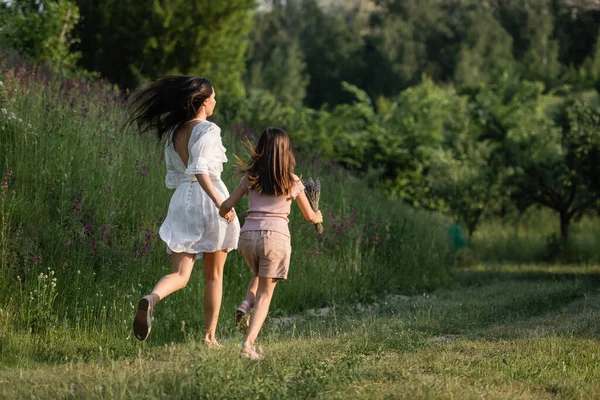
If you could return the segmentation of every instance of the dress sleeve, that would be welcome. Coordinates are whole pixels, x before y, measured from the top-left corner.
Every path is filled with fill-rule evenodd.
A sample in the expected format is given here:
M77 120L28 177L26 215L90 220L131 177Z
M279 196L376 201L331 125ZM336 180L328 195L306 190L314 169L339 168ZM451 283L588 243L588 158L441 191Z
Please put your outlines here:
M291 197L294 201L299 194L305 188L300 178L295 175L294 174L294 178L296 181L293 187L292 186Z
M170 189L176 189L179 184L179 180L178 175L175 169L174 163L168 150L168 145L165 145L164 155L167 171L165 182L166 187Z
M210 174L214 173L214 159L213 161L215 151L221 151L220 128L214 124L205 131L197 129L194 130L188 144L189 160L187 168L185 172L186 175L205 174Z

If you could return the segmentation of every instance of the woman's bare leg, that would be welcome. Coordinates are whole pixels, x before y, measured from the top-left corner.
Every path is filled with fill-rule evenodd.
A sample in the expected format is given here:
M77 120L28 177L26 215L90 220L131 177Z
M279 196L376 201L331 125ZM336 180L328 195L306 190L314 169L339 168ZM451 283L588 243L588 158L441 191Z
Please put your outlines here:
M218 251L211 253L204 253L203 262L204 260L204 275L206 287L204 295L204 306L205 332L204 341L213 344L217 343L215 335L222 298L223 270L227 255L227 251Z
M133 329L136 338L140 340L146 340L151 331L153 310L158 302L163 298L177 290L184 288L189 280L194 263L195 255L186 253L172 253L172 273L165 276L157 283L151 294L140 299L138 303L138 308L133 323Z
M171 258L172 260L172 273L165 276L157 283L152 292L158 296L161 299L176 291L185 288L191 275L195 259L195 254L183 253L173 253Z
M247 334L245 340L250 346L254 346L255 341L266 319L269 309L274 289L278 280L273 278L258 277L258 286L256 294L256 299L254 308L254 312L251 316Z

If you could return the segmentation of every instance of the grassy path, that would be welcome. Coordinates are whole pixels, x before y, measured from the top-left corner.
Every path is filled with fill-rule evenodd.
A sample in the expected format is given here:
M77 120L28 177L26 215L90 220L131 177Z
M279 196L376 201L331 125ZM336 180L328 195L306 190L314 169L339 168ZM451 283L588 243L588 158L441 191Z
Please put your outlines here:
M272 319L261 340L266 361L250 362L237 358L238 338L228 340L221 350L210 350L195 342L153 347L141 345L138 358L37 366L23 370L13 367L0 369L0 398L286 398L313 398L336 399L362 398L403 399L435 398L444 399L600 399L600 268L532 268L528 270L505 267L492 270L459 272L454 286L425 296L391 296L371 306L335 307L325 316L312 316L307 313L292 319Z

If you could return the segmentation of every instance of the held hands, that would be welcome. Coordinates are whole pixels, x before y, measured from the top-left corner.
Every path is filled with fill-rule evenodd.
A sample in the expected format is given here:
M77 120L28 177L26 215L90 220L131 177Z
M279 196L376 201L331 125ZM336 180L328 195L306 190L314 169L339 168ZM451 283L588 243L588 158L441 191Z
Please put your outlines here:
M232 222L235 218L236 217L236 213L234 209L232 208L225 216L224 218L226 219L228 223Z
M228 209L221 204L219 208L219 214L222 218L226 219L228 223L232 222L234 219L236 215L235 210L232 208L228 210Z

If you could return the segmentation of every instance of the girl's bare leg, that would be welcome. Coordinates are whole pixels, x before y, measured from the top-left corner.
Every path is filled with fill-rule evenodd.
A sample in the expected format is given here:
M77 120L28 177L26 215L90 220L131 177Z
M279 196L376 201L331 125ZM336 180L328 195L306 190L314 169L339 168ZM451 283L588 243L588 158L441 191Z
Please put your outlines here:
M258 276L254 276L250 282L244 299L238 306L235 311L234 318L234 326L238 329L244 334L246 335L249 321L247 317L254 305L257 290L258 286Z
M258 287L258 276L254 276L249 285L244 299L249 305L250 310L253 306L255 301L257 289Z
M223 270L227 255L227 251L218 251L211 253L204 253L203 259L204 263L204 275L206 286L204 297L204 307L205 331L204 342L212 344L218 344L215 335L222 298Z
M250 346L254 346L257 337L266 319L269 309L274 289L278 280L273 278L258 277L258 286L256 294L255 309L250 319L248 330L245 340Z

